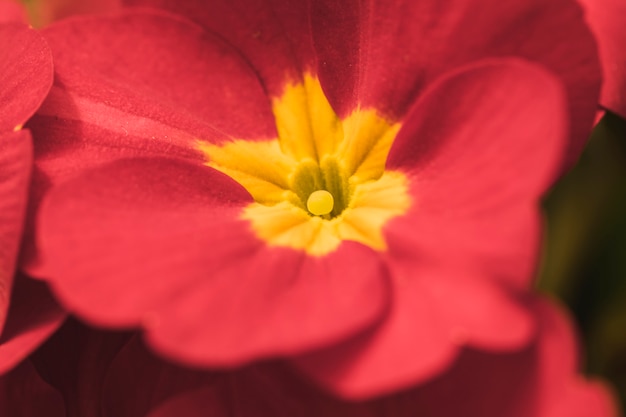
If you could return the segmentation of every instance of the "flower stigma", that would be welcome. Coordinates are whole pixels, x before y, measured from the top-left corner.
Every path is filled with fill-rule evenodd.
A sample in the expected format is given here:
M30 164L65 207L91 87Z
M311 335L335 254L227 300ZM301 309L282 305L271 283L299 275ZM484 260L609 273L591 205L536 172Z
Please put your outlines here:
M408 180L402 172L386 170L385 165L390 148L400 128L400 124L391 122L373 109L356 109L344 118L338 117L328 101L317 78L307 74L300 81L287 84L283 93L272 100L272 108L275 118L278 138L268 140L249 140L234 138L221 144L215 144L199 140L196 147L206 156L207 165L229 176L243 186L255 200L243 209L241 217L248 222L255 235L271 246L286 247L304 251L313 256L323 256L336 250L343 241L356 241L379 251L387 249L382 228L393 218L405 214L412 202L408 190Z
M310 213L314 215L321 216L329 214L333 209L334 203L334 199L331 193L325 190L317 190L310 194L307 200L307 208Z

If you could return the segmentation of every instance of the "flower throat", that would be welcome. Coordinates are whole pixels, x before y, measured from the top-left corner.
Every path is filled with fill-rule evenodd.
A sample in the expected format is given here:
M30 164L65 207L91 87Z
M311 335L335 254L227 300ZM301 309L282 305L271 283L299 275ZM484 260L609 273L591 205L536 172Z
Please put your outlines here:
M400 123L391 123L374 109L364 110L357 108L346 118L340 119L329 104L317 78L306 74L300 82L287 84L283 93L271 102L279 137L271 140L257 140L233 139L220 145L198 140L198 149L207 156L207 165L228 175L244 187L255 200L243 210L241 217L250 223L252 231L270 246L288 247L321 257L333 251L345 240L360 242L376 250L386 250L382 227L392 218L404 214L410 206L407 178L401 172L385 170L385 162L391 146L400 128Z

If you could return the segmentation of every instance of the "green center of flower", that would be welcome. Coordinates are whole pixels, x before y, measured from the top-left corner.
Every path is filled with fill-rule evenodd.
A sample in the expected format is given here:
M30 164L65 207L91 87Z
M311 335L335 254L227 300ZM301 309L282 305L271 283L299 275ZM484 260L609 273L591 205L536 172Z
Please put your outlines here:
M292 176L291 189L298 198L297 201L291 201L296 205L306 210L313 215L322 216L328 219L336 217L342 213L348 206L350 198L350 188L348 179L336 158L327 155L318 165L312 158L300 162Z

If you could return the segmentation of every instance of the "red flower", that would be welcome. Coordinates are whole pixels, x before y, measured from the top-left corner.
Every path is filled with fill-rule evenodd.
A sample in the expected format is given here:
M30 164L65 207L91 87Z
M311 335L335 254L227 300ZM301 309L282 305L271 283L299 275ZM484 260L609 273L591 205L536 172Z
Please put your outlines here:
M0 118L0 374L14 366L27 355L58 327L64 316L43 285L29 281L24 277L15 278L15 268L26 211L29 184L32 165L32 139L29 131L21 127L37 109L44 99L52 84L52 58L48 46L40 35L20 22L0 23L0 107L1 111Z
M31 255L28 271L49 281L65 307L89 321L111 327L141 326L151 347L179 361L202 366L234 366L263 357L288 356L305 372L347 397L373 395L430 378L449 367L463 345L489 350L511 350L530 342L534 323L519 295L528 289L535 265L540 229L537 201L559 170L570 120L575 139L568 144L571 156L576 155L593 120L599 77L593 44L579 10L568 1L496 3L479 11L464 0L442 9L436 2L373 3L368 6L319 1L306 7L285 3L270 8L247 2L229 6L216 2L209 13L192 1L183 4L208 19L202 28L173 15L140 11L99 18L82 18L60 23L43 31L54 51L56 78L49 98L29 125L36 134L37 195L49 189L38 216L39 257ZM566 43L544 36L556 27L568 36Z

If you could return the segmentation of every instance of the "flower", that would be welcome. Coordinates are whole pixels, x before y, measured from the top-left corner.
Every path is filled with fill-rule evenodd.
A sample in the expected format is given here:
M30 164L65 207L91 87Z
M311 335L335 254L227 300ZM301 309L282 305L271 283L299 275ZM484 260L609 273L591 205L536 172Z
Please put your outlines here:
M18 21L0 23L0 107L2 111L0 118L0 375L10 369L26 356L60 325L65 316L43 284L28 281L26 277L14 275L27 207L28 192L32 163L32 141L30 131L21 127L37 109L45 97L52 84L52 57L45 41L39 34Z
M573 158L592 123L600 80L593 43L579 11L571 2L490 4L489 13L479 13L465 1L444 10L432 2L371 3L371 9L318 1L309 5L276 4L271 8L245 2L233 7L220 3L196 17L213 19L202 27L167 12L129 11L106 17L84 17L61 22L43 31L54 52L56 78L49 97L30 124L36 139L35 199L44 194L35 229L39 249L30 253L25 269L50 283L62 304L83 319L106 327L141 327L150 346L165 356L196 366L231 367L266 357L287 356L301 370L343 396L357 397L376 395L432 378L450 367L464 345L490 351L517 350L533 339L533 320L524 299L534 272L540 234L539 198L560 171L566 145ZM567 42L547 41L543 33L556 27L567 35ZM310 201L314 191L330 192L318 202ZM184 2L192 10L205 10L196 2ZM565 142L570 126L574 141Z

